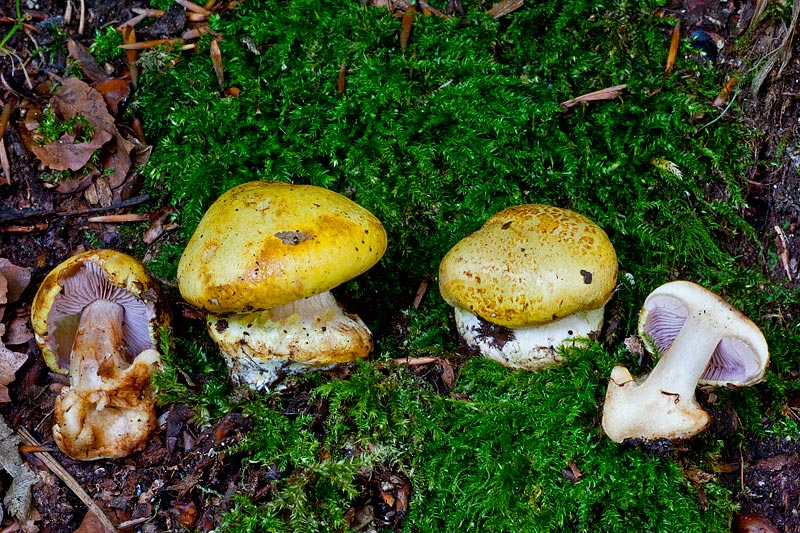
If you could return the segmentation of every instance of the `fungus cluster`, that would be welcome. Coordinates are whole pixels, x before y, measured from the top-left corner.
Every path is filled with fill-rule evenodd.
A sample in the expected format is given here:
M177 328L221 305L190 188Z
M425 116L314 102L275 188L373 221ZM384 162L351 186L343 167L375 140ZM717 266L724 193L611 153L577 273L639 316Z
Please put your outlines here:
M341 309L330 290L368 270L383 256L387 243L386 234L381 222L368 211L342 195L316 186L257 181L239 185L220 196L205 213L189 242L177 266L180 293L190 303L207 311L207 328L212 339L218 344L230 370L232 381L259 389L272 387L286 374L366 357L372 349L372 334L360 318Z
M160 364L160 354L156 350L159 328L169 325L169 316L158 288L137 260L127 255L111 250L94 250L71 257L52 270L41 284L32 304L31 320L37 342L49 367L57 373L69 373L69 384L56 399L53 435L58 446L71 457L82 460L123 457L144 447L147 437L156 426L155 399L150 383L152 371Z

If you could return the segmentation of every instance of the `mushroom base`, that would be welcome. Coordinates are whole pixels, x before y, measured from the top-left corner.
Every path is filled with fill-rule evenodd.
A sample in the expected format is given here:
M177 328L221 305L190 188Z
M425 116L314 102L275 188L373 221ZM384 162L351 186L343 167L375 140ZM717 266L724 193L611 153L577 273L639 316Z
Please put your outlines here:
M207 315L207 327L211 337L219 346L229 368L231 379L235 384L246 385L258 390L272 388L283 376L313 369L317 370L327 368L334 364L347 362L366 357L372 349L371 333L358 316L344 313L329 291L268 310L225 316Z
M502 327L503 335L496 335L492 324L461 308L456 307L454 311L457 330L469 347L477 349L483 356L497 361L510 368L530 370L537 370L560 362L562 358L557 351L560 347L574 345L578 339L587 337L600 331L604 316L604 308L572 314L550 323L529 327L511 329Z
M160 366L160 354L154 350L146 350L137 356L130 366L112 376L104 375L102 362L90 378L64 390L56 400L54 413L56 422L53 427L53 437L59 448L74 459L87 460L124 457L143 448L149 435L157 425L154 394L149 382L154 368ZM90 370L84 364L83 371ZM99 374L103 379L96 379Z
M711 418L699 405L693 395L683 395L664 389L663 384L654 386L654 381L648 381L646 376L638 380L632 377L626 368L618 366L612 370L603 408L602 426L605 433L613 442L621 443L628 438L650 440L665 438L670 439L687 439L701 432L709 425Z

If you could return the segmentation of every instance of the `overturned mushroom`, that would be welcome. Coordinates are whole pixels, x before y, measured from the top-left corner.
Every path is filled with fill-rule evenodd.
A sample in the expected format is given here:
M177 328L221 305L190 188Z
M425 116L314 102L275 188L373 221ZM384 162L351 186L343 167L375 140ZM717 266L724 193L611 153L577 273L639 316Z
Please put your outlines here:
M479 350L482 355L496 360L509 367L535 370L559 361L558 347L574 343L575 338L587 337L601 330L605 305L613 293L617 277L617 261L615 251L604 231L584 216L568 210L539 204L529 204L508 208L492 216L482 228L458 242L443 258L439 272L439 288L444 300L454 307L457 329L468 345Z
M316 186L257 181L243 184L224 193L206 212L185 249L178 266L179 290L187 301L208 311L207 326L210 336L218 343L230 369L232 382L260 389L277 384L282 375L366 357L372 349L371 333L358 316L344 313L329 290L368 270L381 258L386 248L386 234L381 222L365 209L339 194Z
M159 328L168 326L169 315L161 300L160 291L136 259L112 250L95 250L73 256L59 265L45 278L33 301L31 319L37 341L48 365L54 372L69 373L70 384L56 400L53 436L59 447L71 457L82 460L122 457L143 448L150 433L156 427L155 400L150 383L151 372L161 363L157 349Z
M648 296L640 313L639 331L647 343L662 355L652 373L637 381L623 366L613 368L606 395L602 423L604 431L615 443L630 438L651 440L660 438L685 439L695 435L707 427L711 419L695 400L695 390L698 384L745 387L762 381L769 357L767 344L759 328L751 321L722 298L698 285L685 281L676 281L660 286Z

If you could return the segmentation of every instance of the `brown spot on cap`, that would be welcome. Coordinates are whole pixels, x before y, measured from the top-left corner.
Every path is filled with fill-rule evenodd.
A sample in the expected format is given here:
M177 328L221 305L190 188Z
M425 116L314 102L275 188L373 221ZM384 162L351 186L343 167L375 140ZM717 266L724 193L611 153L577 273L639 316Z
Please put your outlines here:
M297 245L301 242L303 242L312 238L311 236L305 233L298 231L282 231L274 234L274 236L281 240L282 244L293 245Z
M592 278L593 276L591 272L582 269L581 271L580 269L580 273L583 277L584 283L587 284L591 284L592 282Z

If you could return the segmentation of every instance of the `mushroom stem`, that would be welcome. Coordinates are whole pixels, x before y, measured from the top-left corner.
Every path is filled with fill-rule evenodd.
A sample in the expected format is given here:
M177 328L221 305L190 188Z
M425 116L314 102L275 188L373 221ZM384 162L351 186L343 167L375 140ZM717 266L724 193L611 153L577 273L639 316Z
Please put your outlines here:
M713 328L710 324L703 324L703 316L697 316L697 329L683 328L667 351L663 354L655 367L639 387L655 387L663 394L681 398L692 398L699 382L721 337L712 334Z
M79 387L83 389L98 388L102 386L102 378L114 373L114 369L127 365L124 355L125 348L124 339L124 308L120 304L105 300L98 300L89 304L82 312L70 355L70 375L71 387Z
M269 388L284 375L300 372L313 366L322 367L366 357L372 349L371 332L357 315L345 313L330 292L326 292L298 300L266 310L225 316L207 315L207 325L210 336L218 344L230 370L232 380L238 384L247 384L257 389Z
M156 425L154 396L150 384L151 371L160 364L160 354L154 350L145 350L129 362L125 340L125 313L122 305L106 300L91 302L82 312L70 356L70 387L64 389L55 404L54 438L61 449L76 459L89 460L107 457L123 457L143 447L149 434Z

